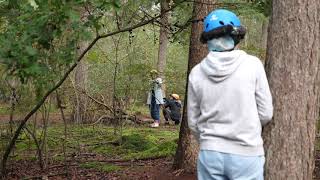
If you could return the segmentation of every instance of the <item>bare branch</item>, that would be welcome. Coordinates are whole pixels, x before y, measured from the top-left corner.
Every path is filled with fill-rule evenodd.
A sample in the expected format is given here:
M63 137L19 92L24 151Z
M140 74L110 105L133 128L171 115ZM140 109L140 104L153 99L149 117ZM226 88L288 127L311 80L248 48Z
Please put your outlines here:
M113 112L112 108L103 102L100 101L95 98L89 94L85 91L84 90L80 90L78 91L86 95L87 96L96 103L103 106L112 113L113 113Z

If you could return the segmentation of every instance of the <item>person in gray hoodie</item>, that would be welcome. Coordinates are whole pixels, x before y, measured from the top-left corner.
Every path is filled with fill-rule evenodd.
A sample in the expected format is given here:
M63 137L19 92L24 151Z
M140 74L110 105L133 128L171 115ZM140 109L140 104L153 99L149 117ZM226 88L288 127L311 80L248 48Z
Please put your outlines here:
M197 65L192 69L189 75L187 109L188 107L188 123L189 127L200 144L200 149L197 166L198 179L201 180L246 180L250 179L263 180L264 154L263 141L261 135L262 127L272 119L273 111L272 98L263 64L257 57L250 55L243 51L237 49L237 45L244 37L246 32L239 19L233 12L223 9L219 9L212 12L205 18L204 25L204 31L201 36L201 41L208 44L209 54Z

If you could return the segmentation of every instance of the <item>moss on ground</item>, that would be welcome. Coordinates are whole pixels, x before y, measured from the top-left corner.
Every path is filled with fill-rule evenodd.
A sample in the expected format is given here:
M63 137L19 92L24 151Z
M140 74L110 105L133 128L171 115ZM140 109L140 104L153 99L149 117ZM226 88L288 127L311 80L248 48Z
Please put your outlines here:
M117 171L121 169L121 167L115 165L103 163L101 162L88 162L80 164L80 167L90 169L94 169L108 173L111 172Z
M0 115L7 115L10 110L10 108L5 104L1 104L0 107Z
M174 129L172 128L168 129L162 128L156 129L152 129L148 127L124 127L122 137L113 135L113 127L101 125L94 126L86 125L68 125L67 130L66 148L67 154L82 152L83 153L94 153L109 159L135 159L159 157L165 157L174 155L177 146L178 132L178 128ZM56 125L49 126L48 130L47 143L51 158L58 161L63 160L62 153L63 155L64 129L63 125ZM15 152L17 154L25 156L25 160L35 156L36 147L33 141L25 131L19 138L17 142ZM38 138L42 136L40 130L36 133ZM19 159L23 158L19 155Z

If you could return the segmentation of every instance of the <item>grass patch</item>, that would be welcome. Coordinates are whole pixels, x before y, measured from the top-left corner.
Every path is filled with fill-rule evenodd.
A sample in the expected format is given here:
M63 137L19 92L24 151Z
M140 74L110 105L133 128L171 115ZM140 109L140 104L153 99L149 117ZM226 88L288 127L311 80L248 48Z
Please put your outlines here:
M119 136L115 136L113 133L113 129L114 128L102 125L93 126L87 125L71 125L69 124L67 128L66 150L67 154L78 153L94 153L98 155L101 155L108 159L125 159L125 160L146 158L170 156L174 155L177 145L178 133L178 129L166 129L162 128L156 129L152 129L148 127L124 127L121 141L119 141ZM48 127L47 140L48 150L50 153L52 159L58 161L63 161L63 157L58 154L63 154L64 130L63 124L55 124ZM28 134L24 131L20 136L17 142L15 151L17 155L21 154L26 160L36 156L36 148L35 144ZM36 135L38 139L40 138L42 129L40 127L37 131ZM118 144L111 142L122 142ZM5 143L5 141L0 143Z
M172 138L177 134L170 132L156 131L149 129L143 129L138 133L134 133L130 135L127 135L123 136L123 142L122 149L126 150L126 153L122 155L123 160L124 159L139 159L155 157L171 156L174 155L177 146L176 141L175 143L176 138Z
M129 151L136 152L143 151L149 149L156 144L154 138L149 138L137 133L133 133L135 134L127 135L122 137L122 147L123 149L127 149Z
M178 131L172 131L156 129L142 128L128 128L124 131L124 135L122 137L122 144L118 146L110 145L109 144L100 146L92 147L90 151L100 154L104 154L105 156L109 156L116 159L124 159L128 160L133 159L142 159L147 158L158 157L173 156L175 152L177 145Z
M111 172L117 171L121 169L120 167L115 165L102 163L103 162L88 162L80 164L80 167L88 169L94 169L104 172L108 173Z
M125 159L141 159L157 157L164 157L173 156L175 152L177 146L175 142L171 141L167 141L167 142L160 143L159 145L155 145L150 148L146 149L147 150L131 153L128 154L123 157Z
M8 105L4 104L0 104L0 115L5 115L9 114L10 110L10 107Z

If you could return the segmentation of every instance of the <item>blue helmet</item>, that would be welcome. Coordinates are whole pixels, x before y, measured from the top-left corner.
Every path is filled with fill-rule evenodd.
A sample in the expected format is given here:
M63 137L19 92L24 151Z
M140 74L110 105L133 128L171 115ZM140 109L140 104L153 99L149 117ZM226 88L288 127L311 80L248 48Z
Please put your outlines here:
M236 27L240 27L241 25L240 19L232 12L224 9L220 9L213 11L205 18L204 23L204 32L208 32L217 28L222 27L228 25L234 26Z
M226 35L230 35L233 39L235 43L235 45L239 43L241 39L243 39L246 33L246 29L242 26L240 20L237 16L237 15L232 12L228 10L222 9L217 9L219 10L212 11L204 20L204 30L202 34L200 39L202 43L206 43L210 40L214 38L218 38Z

